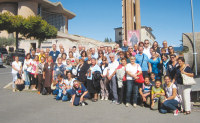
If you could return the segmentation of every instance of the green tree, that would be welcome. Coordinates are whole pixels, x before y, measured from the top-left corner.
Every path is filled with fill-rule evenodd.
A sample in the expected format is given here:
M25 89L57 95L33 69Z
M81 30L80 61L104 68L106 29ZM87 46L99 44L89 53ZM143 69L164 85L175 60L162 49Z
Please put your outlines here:
M109 38L105 38L104 41L105 42L109 42Z
M57 35L57 29L53 26L49 24L39 16L29 16L28 18L24 18L21 16L17 15L13 15L9 13L2 13L4 14L0 14L0 30L5 30L9 32L7 33L11 33L16 32L16 49L18 49L18 34L22 34L24 37L29 38L33 37L39 41L39 48L41 44L44 40L45 40L49 38L55 38Z
M39 48L41 44L45 39L54 38L57 36L57 29L53 26L49 24L39 16L31 16L29 17L25 20L23 26L24 24L24 28L23 32L21 32L25 37L29 38L33 37L39 41L39 46L38 44Z

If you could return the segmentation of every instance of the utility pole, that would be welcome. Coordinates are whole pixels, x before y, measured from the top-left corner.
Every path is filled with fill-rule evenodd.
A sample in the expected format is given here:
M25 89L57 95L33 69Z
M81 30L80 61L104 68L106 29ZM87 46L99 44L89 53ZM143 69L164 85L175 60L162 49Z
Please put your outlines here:
M197 57L196 46L195 35L194 26L194 22L193 9L193 0L191 0L191 11L192 23L193 37L193 44L194 48L193 49L194 58L195 62L194 60L195 64L195 74L197 77Z

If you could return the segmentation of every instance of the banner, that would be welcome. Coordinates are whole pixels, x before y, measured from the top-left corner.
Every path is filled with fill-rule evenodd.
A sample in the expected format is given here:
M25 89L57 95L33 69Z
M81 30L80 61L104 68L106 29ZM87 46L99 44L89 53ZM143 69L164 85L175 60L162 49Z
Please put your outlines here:
M140 32L137 30L133 30L135 31L128 31L128 45L133 47L133 46L139 42L140 40Z

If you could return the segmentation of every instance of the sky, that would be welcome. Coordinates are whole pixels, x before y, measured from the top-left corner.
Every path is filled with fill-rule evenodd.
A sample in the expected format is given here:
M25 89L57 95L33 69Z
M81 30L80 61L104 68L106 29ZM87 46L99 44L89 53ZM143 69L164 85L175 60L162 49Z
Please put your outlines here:
M69 21L69 34L75 34L102 41L107 37L115 41L115 35L114 28L121 27L122 25L122 6L121 0L49 0L55 2L61 2L66 9L76 14L76 17ZM168 41L168 45L177 46L181 44L182 37L182 33L192 32L191 8L190 0L140 0L141 12L141 22L142 26L148 26L152 28L155 36L160 45L164 40ZM200 0L193 0L194 14L194 26L195 32L200 32Z

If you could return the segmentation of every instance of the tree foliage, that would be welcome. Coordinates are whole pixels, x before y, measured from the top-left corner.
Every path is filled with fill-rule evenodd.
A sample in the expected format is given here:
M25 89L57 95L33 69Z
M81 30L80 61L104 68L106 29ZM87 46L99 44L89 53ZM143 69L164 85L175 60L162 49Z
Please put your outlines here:
M29 16L28 18L24 18L21 16L17 15L13 15L9 13L4 13L0 14L0 30L5 30L9 33L17 32L17 34L19 33L24 36L24 37L29 38L33 37L39 41L39 46L45 39L54 38L57 36L57 29L53 26L49 24L39 16ZM17 39L17 36L16 37Z
M0 38L0 47L4 47L12 45L16 44L15 43L15 39L11 38Z
M104 39L104 42L112 42L112 41L111 37L110 40L108 37Z

